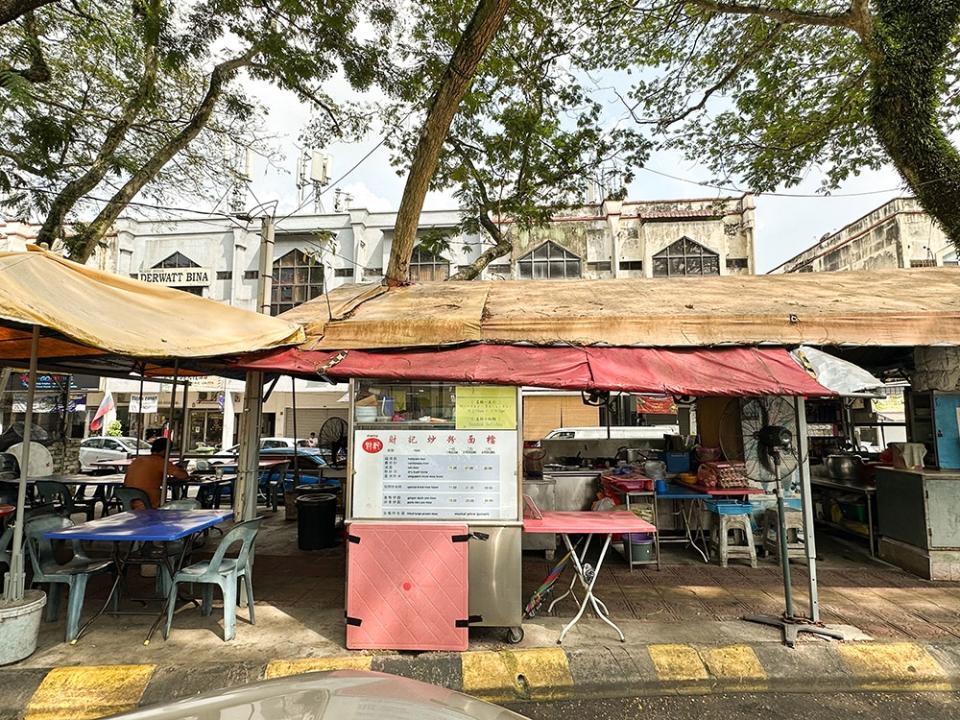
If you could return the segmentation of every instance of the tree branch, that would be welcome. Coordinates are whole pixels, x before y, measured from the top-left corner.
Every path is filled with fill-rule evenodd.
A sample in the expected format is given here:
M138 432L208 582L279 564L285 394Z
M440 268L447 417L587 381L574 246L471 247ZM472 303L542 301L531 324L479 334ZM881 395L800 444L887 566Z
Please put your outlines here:
M0 0L0 25L4 25L17 19L22 16L39 8L57 1L58 0Z
M136 119L154 91L158 70L157 45L160 34L160 0L150 0L149 7L145 8L148 14L144 43L144 68L136 90L126 104L120 116L108 129L96 157L84 173L64 186L51 205L37 238L38 243L44 242L51 246L54 240L63 235L63 225L67 215L82 197L93 190L102 180L110 168L116 152Z
M127 181L113 196L91 223L83 228L76 238L70 253L72 258L84 263L127 205L163 168L174 156L185 148L201 132L208 122L227 83L239 69L249 64L260 48L254 45L241 55L218 64L211 72L207 91L190 120L177 134L155 152Z
M855 12L853 7L839 13L821 13L784 8L769 8L757 5L731 2L719 2L715 0L682 0L684 4L695 6L713 12L721 14L748 15L759 16L789 24L794 24L850 28L855 29L854 24Z

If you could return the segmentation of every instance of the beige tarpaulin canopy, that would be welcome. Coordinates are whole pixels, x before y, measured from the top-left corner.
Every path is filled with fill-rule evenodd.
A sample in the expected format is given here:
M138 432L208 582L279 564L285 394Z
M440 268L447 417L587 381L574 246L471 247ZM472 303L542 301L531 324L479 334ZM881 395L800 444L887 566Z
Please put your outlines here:
M30 359L30 328L36 324L42 331L39 355L43 366L79 367L90 372L125 367L119 359L158 360L204 358L277 348L303 341L303 332L297 325L162 286L142 282L77 264L47 251L31 248L28 252L0 253L0 365L23 365Z
M486 281L428 283L388 289L378 285L347 285L287 312L282 318L303 324L308 336L303 350L337 350L439 345L474 342L672 347L731 345L840 345L873 346L960 345L960 269L932 269L670 278L665 279Z

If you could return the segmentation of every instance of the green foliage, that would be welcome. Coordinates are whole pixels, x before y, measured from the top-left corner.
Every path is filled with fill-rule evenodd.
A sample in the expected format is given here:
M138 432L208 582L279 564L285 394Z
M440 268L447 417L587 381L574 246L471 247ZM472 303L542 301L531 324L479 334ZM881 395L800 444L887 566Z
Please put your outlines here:
M616 161L627 183L646 156L648 145L633 127L607 127L602 106L584 86L584 68L578 65L580 36L568 2L524 0L514 3L502 29L491 44L451 126L431 189L452 189L463 212L462 229L468 232L484 231L505 255L510 247L499 222L501 218L520 230L543 224L559 210L581 203L587 186L601 170ZM398 25L393 53L397 67L384 83L389 100L377 108L383 123L394 132L388 138L398 172L405 172L416 144L422 116L474 4L459 0L447 3L425 3L414 8L404 24ZM434 251L444 249L445 238L425 238Z
M325 121L319 124L316 139L321 145L361 131L364 119L333 102L323 91L324 83L341 74L357 88L367 88L379 77L386 31L393 19L392 0L342 0L333 4L322 0L200 0L184 3L162 0L74 0L45 7L33 16L34 28L25 19L0 27L0 187L8 190L0 201L5 212L40 220L69 183L87 172L106 142L108 130L135 93L145 73L147 46L154 43L159 60L156 82L121 143L110 156L107 171L94 189L70 204L69 220L92 215L103 206L96 198L108 198L139 173L188 126L211 87L213 69L224 60L242 57L241 74L286 88L317 107ZM151 177L137 199L149 202L202 205L221 201L236 178L238 159L247 147L268 158L278 153L265 121L267 111L232 72L217 97L214 111L200 133ZM50 81L26 83L22 69L35 60L38 47L50 72ZM85 238L81 225L71 244L83 247Z
M107 426L105 431L107 436L114 437L119 437L123 436L123 430L122 423L118 420L112 420Z

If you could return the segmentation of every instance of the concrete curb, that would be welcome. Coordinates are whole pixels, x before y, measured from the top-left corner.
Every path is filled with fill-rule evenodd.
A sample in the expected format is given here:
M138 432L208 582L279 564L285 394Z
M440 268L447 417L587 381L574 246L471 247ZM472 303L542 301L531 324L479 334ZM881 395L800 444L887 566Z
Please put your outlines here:
M808 642L792 650L778 644L702 645L680 644L620 645L565 649L557 647L447 653L342 656L194 666L114 665L26 669L0 669L0 719L85 720L263 679L319 670L366 669L401 675L462 691L497 703L604 697L753 692L943 691L960 689L960 644L935 644L863 642L832 643Z

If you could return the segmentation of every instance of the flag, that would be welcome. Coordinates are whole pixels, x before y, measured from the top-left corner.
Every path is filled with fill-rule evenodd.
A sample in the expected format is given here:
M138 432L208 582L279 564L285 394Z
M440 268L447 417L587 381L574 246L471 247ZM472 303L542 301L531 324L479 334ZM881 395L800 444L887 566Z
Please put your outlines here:
M91 431L98 431L101 427L103 423L103 418L109 413L115 409L115 404L111 392L107 391L97 410L93 419L90 425Z

